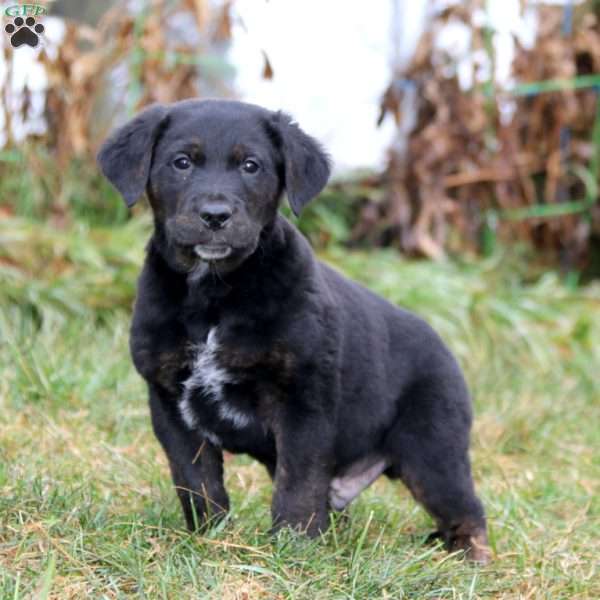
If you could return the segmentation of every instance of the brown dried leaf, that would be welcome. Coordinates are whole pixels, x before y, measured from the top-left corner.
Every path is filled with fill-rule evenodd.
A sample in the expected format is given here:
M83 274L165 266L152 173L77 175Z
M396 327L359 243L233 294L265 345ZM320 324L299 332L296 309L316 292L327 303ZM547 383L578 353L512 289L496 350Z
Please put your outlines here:
M274 72L270 61L266 52L262 49L262 53L264 61L262 73L262 78L268 80L272 80L274 76Z

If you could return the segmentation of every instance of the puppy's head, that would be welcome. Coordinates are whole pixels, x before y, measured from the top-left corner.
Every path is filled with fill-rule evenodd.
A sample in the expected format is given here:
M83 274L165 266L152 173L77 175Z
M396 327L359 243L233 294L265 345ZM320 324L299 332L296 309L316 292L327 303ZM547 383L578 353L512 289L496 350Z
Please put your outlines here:
M262 230L274 220L281 195L284 189L295 215L326 185L330 170L327 157L316 141L309 137L286 115L239 102L215 100L191 100L168 105L153 105L113 133L103 145L97 157L102 171L122 195L129 207L146 191L153 210L160 248L171 267L183 272L193 270L201 263L214 263L222 273L234 269L256 250Z

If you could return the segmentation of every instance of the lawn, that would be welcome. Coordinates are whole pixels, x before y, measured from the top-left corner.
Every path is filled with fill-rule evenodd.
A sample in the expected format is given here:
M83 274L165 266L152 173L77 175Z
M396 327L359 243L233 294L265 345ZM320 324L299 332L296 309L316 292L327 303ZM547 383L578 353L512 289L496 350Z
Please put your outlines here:
M476 403L472 456L477 487L487 509L494 561L486 567L474 566L424 542L433 524L400 484L380 480L350 507L321 539L310 541L287 531L272 539L268 534L271 485L264 469L245 457L227 457L226 476L232 500L231 516L203 536L187 534L162 452L151 431L144 385L130 364L127 342L130 306L149 222L143 218L105 229L78 224L65 229L5 216L0 224L0 598L212 598L217 599L424 598L600 598L600 286L569 288L553 272L526 278L521 263L507 256L460 264L407 261L391 251L355 252L334 248L323 252L324 259L392 300L425 316L456 352L465 370Z

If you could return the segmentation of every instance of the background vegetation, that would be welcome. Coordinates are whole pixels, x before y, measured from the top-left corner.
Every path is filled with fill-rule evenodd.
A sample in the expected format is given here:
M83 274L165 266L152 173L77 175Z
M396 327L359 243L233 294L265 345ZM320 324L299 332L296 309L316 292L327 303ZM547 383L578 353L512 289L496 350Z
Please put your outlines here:
M151 432L143 384L130 365L127 348L129 309L149 224L145 215L118 226L93 226L79 220L65 230L12 217L0 220L1 275L0 316L2 343L0 350L0 598L146 597L151 598L599 598L600 504L598 493L600 432L598 427L600 306L598 285L569 289L554 272L531 278L506 256L472 263L408 262L393 251L351 252L334 245L322 253L323 258L391 299L424 315L442 334L462 361L475 399L476 421L473 437L474 474L488 511L495 562L484 568L473 567L423 542L433 525L400 484L378 481L320 541L312 542L285 534L274 540L268 537L270 482L261 468L244 457L228 458L226 471L233 502L232 517L205 536L186 534L162 451Z
M386 228L389 174L332 184L297 222L323 259L393 301L425 316L455 351L465 370L475 401L473 460L478 489L487 508L494 562L487 567L476 567L423 542L434 525L401 485L381 480L358 499L321 540L309 541L285 531L275 539L268 537L270 483L264 471L245 457L227 457L226 474L233 505L230 517L204 536L186 533L163 454L151 431L144 386L129 361L127 339L135 282L152 222L144 205L130 216L114 190L99 176L91 157L102 128L88 129L88 102L98 88L100 62L116 69L125 60L129 70L122 98L144 103L148 89L174 94L177 76L191 91L198 62L212 65L215 85L227 79L218 48L229 32L227 10L203 14L204 2L156 3L157 10L181 6L197 24L213 33L217 50L174 49L159 35L154 12L143 19L137 15L105 16L96 38L81 47L74 37L58 59L49 114L58 125L48 136L9 143L0 153L0 598L206 598L247 600L257 598L494 598L595 599L600 597L600 377L600 284L581 284L578 262L550 267L551 259L532 243L504 245L499 237L492 246L449 245L453 260L416 261L398 253L398 229ZM61 115L81 109L80 129L61 130ZM383 209L369 230L369 206ZM68 36L84 35L85 27L73 23ZM143 54L127 54L132 47L145 49ZM180 70L164 68L172 59ZM461 229L450 229L449 240Z

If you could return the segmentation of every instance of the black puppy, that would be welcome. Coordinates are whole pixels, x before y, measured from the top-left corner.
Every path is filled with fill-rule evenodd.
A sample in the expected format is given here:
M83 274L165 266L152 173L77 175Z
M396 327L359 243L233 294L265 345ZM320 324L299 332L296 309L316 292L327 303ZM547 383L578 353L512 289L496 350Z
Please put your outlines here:
M131 333L131 352L136 368L148 383L153 426L167 456L189 528L229 508L223 481L222 449L251 455L263 463L274 480L272 515L275 529L287 524L314 535L327 528L329 509L341 510L381 474L401 479L437 521L439 535L450 550L465 549L474 560L487 559L485 513L474 491L468 454L471 411L469 395L457 363L432 329L421 319L394 306L316 260L306 240L278 211L284 189L296 215L325 186L331 169L322 148L284 114L233 101L189 100L168 106L154 105L113 133L97 156L102 170L131 206L146 190L154 215L154 228L140 280Z

